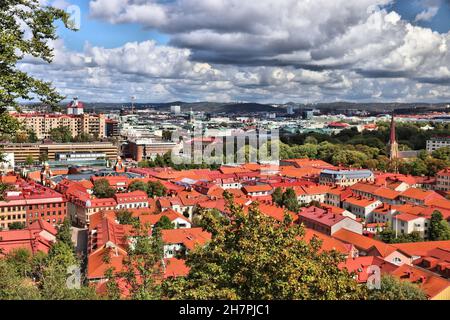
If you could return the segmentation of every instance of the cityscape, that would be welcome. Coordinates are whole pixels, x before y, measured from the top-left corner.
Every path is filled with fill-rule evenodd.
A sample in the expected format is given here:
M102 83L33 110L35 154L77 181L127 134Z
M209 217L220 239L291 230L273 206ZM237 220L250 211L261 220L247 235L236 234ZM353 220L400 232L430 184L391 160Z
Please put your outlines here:
M174 301L373 300L450 300L450 2L442 0L275 1L130 1L5 1L0 13L0 300L152 300ZM224 311L220 315L269 316L271 304L258 303ZM214 308L185 305L174 311L178 315L213 316Z

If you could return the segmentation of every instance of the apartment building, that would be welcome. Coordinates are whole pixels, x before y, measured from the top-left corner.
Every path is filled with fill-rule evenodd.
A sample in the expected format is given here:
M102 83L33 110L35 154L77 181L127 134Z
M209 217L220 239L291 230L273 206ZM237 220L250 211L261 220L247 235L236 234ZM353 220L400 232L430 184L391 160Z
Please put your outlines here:
M432 152L444 147L449 147L450 145L450 137L434 137L426 141L426 150L431 153Z
M68 127L73 138L82 134L89 134L99 138L104 138L106 135L106 127L105 116L102 114L86 114L76 115L54 114L44 114L35 113L31 114L14 114L15 117L28 129L34 132L39 140L50 138L50 134L51 130L60 127Z
M35 221L39 220L43 220L53 225L57 225L63 222L67 215L67 202L61 194L53 190L34 183L21 180L19 180L14 184L15 190L6 192L4 201L0 201L0 229L7 231L12 223L21 223L25 225L29 225Z
M436 190L443 191L450 191L450 168L445 168L437 173L436 176Z

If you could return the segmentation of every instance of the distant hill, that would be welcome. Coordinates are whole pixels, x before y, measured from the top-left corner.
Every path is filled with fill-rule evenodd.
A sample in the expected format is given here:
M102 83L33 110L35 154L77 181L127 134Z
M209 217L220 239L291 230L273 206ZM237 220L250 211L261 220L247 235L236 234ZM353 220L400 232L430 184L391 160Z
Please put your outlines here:
M182 112L187 112L191 110L198 112L216 113L237 114L245 114L263 112L268 112L285 113L288 106L293 106L299 109L319 109L326 113L340 113L350 109L361 110L365 110L373 114L388 113L394 111L399 114L420 113L435 111L450 111L447 107L450 103L397 103L393 102L389 103L368 103L340 102L309 104L302 104L291 102L274 107L272 104L248 103L201 102L192 102L175 101L164 103L135 103L135 109L141 109L152 108L163 111L169 111L171 106L180 104ZM103 112L107 112L111 110L131 109L131 103L92 103L83 101L86 109L90 111ZM64 110L67 103L63 103L60 108ZM39 104L32 104L38 108Z

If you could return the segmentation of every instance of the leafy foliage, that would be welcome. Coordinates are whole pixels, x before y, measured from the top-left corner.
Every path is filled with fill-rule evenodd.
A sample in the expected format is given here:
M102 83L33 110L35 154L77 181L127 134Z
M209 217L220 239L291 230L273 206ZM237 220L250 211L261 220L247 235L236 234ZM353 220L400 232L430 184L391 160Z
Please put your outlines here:
M71 142L72 138L72 134L70 128L66 126L59 126L61 127L54 128L50 130L50 138L52 141L62 143Z
M59 19L63 21L66 27L70 27L68 14L62 10L49 6L42 6L38 0L3 0L0 9L0 45L1 49L0 54L0 114L8 106L17 106L16 99L26 99L30 100L35 96L47 104L53 105L60 101L63 97L56 93L49 82L45 82L34 78L17 68L17 65L27 54L50 63L53 57L53 50L48 41L57 39L55 22ZM26 33L25 28L31 31Z
M191 269L187 278L173 279L164 283L163 287L165 296L174 299L335 299L360 299L366 297L365 288L358 285L345 270L341 270L336 266L344 259L338 252L319 252L320 242L315 238L310 244L301 240L305 230L299 225L293 225L288 215L283 223L277 224L272 218L262 215L256 206L252 206L247 215L243 212L242 207L229 203L231 214L227 223L206 211L203 213L202 222L208 226L213 235L212 240L205 246L190 252L187 258L187 264Z
M174 225L167 216L162 216L160 220L156 223L155 227L156 227L162 230L169 230L174 229Z
M381 279L381 288L378 290L370 290L369 299L372 300L426 300L427 298L425 293L416 285L396 278L390 275L383 275Z
M128 247L127 256L124 260L124 270L118 274L118 277L124 279L129 292L130 299L137 300L152 300L161 298L161 289L160 282L164 274L163 257L163 245L161 235L159 228L154 228L150 236L148 226L138 224L134 229L133 244ZM110 290L109 295L117 297L117 286L112 284Z
M107 179L99 179L94 182L93 193L97 198L113 198L116 192L115 189L111 187Z
M429 236L430 240L434 241L443 240L450 240L450 226L448 222L444 219L442 213L438 211L434 211L431 217L430 221Z
M134 217L133 216L132 212L127 210L118 210L114 213L116 213L116 217L119 223L123 225L134 225L138 220L138 218Z

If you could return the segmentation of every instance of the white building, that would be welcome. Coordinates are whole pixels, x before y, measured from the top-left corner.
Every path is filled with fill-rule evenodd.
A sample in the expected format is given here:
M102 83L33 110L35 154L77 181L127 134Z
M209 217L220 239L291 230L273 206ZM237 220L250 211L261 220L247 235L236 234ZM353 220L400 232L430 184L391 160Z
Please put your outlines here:
M450 146L450 137L436 137L429 139L426 143L426 150L431 153L432 152L437 150L441 148Z
M177 105L172 106L170 108L170 112L174 114L180 114L181 112L181 106Z
M369 222L372 222L372 212L383 203L381 201L374 199L367 199L359 196L357 197L350 197L346 198L343 202L343 209L347 210L356 215L357 217L365 219Z

